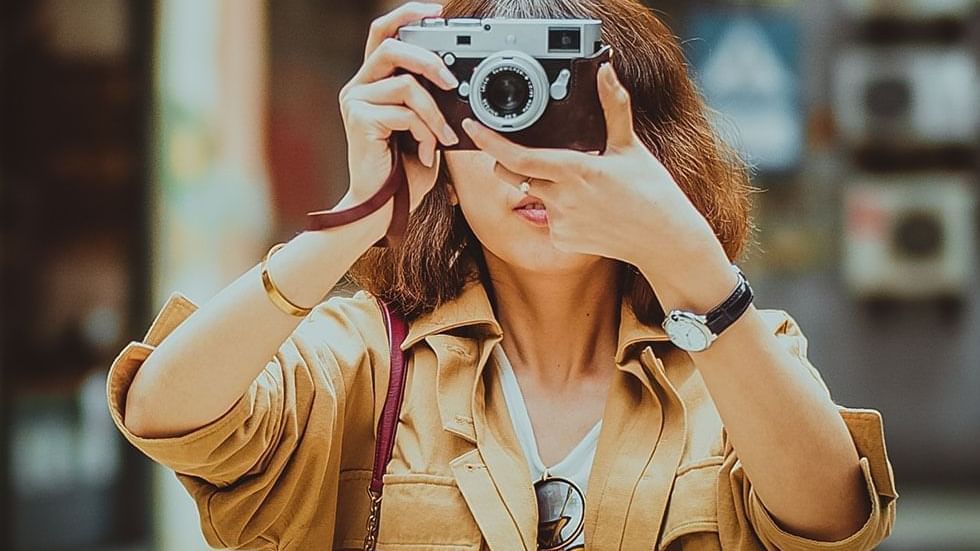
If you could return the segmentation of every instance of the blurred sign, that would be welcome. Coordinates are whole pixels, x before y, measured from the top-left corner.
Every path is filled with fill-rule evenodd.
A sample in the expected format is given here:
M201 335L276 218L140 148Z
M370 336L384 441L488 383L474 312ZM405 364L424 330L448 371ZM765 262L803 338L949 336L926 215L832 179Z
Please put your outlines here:
M876 16L916 18L947 17L961 17L969 15L977 6L977 0L842 0L842 5L845 11L851 15L861 17L871 17Z
M799 30L794 17L777 12L749 11L711 11L694 16L690 34L697 40L685 41L691 51L689 55L708 105L719 112L712 121L723 138L736 148L760 171L787 171L796 168L801 160L804 145L803 116L800 95L798 50Z
M976 140L980 131L980 99L980 81L974 56L964 47L910 45L887 47L860 46L847 49L838 61L834 86L835 113L838 126L844 138L852 144L874 143L880 145L968 145Z
M975 240L973 228L975 196L969 176L952 173L927 173L923 174L864 176L847 188L845 198L844 276L852 292L861 297L899 299L934 297L943 298L962 298L973 279Z

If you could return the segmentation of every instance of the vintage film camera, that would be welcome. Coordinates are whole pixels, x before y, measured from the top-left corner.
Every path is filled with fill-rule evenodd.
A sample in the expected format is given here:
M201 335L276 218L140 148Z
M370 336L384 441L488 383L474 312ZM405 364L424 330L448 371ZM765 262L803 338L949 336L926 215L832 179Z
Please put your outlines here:
M611 48L601 42L601 21L588 19L429 18L399 29L399 39L437 53L461 83L455 90L443 90L423 77L416 77L432 95L448 122L461 140L458 144L443 149L471 150L476 148L461 126L462 119L470 117L499 132L506 133L512 141L530 147L574 149L584 151L604 151L606 141L605 120L597 92L596 75L600 64L609 60ZM414 140L403 135L402 145L410 149L414 147Z

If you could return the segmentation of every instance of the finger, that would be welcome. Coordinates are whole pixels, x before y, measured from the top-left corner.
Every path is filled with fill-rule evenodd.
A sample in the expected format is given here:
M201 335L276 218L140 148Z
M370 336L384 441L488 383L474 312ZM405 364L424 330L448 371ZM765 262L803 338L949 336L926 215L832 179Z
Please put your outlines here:
M395 36L399 27L426 17L432 17L440 14L442 10L442 5L434 3L409 2L372 21L365 47L365 61L377 47L387 38Z
M427 49L391 38L386 38L365 61L351 82L364 84L380 80L389 76L398 68L402 68L425 77L444 90L450 90L459 85L458 81L439 56Z
M349 99L365 101L369 103L381 105L405 105L415 112L425 123L434 135L438 136L443 145L454 145L459 141L457 136L447 122L431 94L423 88L415 76L406 74L389 78L354 88L349 95Z
M574 151L558 149L543 149L530 148L514 143L472 119L467 118L463 120L462 126L476 146L493 157L501 164L513 172L539 179L557 181L580 165L582 153Z
M493 170L494 175L499 179L519 189L522 183L527 182L529 186L528 194L543 200L547 200L551 190L551 186L554 182L542 179L533 178L513 172L498 162L495 162Z
M362 102L355 102L351 109L353 116L362 118L366 124L373 128L379 139L386 139L395 131L408 131L419 144L419 157L421 162L428 167L432 166L436 141L435 137L421 118L409 108L401 106L378 105Z
M600 101L605 116L607 135L607 148L621 148L630 146L634 141L634 133L632 117L631 101L628 92L620 82L611 63L607 62L601 65L597 75L597 83Z
M528 177L514 172L508 169L499 162L495 162L494 165L493 172L496 177L501 180L516 187L520 185L521 182L528 180Z

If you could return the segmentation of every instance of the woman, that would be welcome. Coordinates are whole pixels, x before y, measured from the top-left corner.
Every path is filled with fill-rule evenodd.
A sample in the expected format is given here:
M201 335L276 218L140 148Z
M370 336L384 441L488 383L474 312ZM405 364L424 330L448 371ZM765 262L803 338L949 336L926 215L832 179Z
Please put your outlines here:
M351 298L334 297L297 317L274 305L255 266L201 308L175 292L140 343L131 343L112 364L108 389L113 418L127 438L151 457L175 470L199 507L204 534L214 546L256 549L360 548L363 543L377 419L385 397L389 351L382 315L373 297L380 296L406 314L411 326L403 347L410 355L409 371L393 456L386 472L378 549L872 549L891 532L896 494L878 412L837 407L806 355L806 338L786 311L743 308L707 348L683 347L660 327L665 311L709 312L744 285L732 265L749 236L746 168L712 135L675 38L646 8L631 0L456 0L445 6L410 3L380 18L371 26L363 65L339 95L349 144L350 190L336 209L359 203L379 189L390 169L389 136L406 129L420 142L418 157L405 160L413 216L399 250L370 249L386 232L393 204L347 226L300 234L267 260L275 291L297 305L316 304L348 271L364 289ZM391 39L400 25L441 12L443 16L590 17L601 19L615 56L597 75L609 144L604 154L526 149L469 120L464 129L481 150L437 152L458 140L424 88L398 68L419 74L447 90L455 85L437 55ZM561 494L534 490L562 478ZM538 202L536 215L514 210Z

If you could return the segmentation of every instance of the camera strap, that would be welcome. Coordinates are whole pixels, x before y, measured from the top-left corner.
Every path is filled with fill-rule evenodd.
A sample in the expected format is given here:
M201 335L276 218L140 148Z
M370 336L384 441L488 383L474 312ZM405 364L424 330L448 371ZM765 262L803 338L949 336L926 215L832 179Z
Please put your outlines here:
M329 210L316 211L307 213L307 230L313 231L345 225L361 219L380 209L394 194L393 214L385 236L371 246L374 247L393 247L399 244L406 230L410 207L410 193L397 139L390 139L389 144L392 161L392 168L382 187L373 195L362 203L339 211Z

